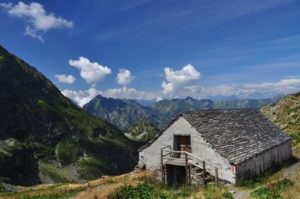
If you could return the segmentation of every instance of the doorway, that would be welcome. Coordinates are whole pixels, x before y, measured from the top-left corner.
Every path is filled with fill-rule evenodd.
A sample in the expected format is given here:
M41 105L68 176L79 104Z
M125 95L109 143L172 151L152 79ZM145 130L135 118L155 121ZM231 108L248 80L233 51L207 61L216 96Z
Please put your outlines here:
M179 186L185 183L186 183L186 171L184 166L169 165L165 165L167 166L167 184L170 186Z
M192 153L191 144L191 136L189 135L175 135L174 138L174 150L179 151L185 151L191 153Z

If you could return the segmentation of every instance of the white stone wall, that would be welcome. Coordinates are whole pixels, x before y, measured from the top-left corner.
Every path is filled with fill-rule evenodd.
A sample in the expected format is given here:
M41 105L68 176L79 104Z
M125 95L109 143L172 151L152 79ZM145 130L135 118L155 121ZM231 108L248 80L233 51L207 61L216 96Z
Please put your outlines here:
M285 143L268 150L261 154L253 157L237 166L237 181L239 181L248 177L255 176L256 176L275 166L277 166L290 159L292 154L291 146L291 142L290 141Z
M210 163L218 168L219 178L235 184L235 176L231 170L231 166L228 160L213 150L209 144L205 142L205 141L201 136L184 118L181 117L176 121L168 128L165 131L154 143L139 153L139 161L145 164L146 168L150 170L155 170L160 169L161 159L160 149L164 147L170 145L173 149L174 139L175 135L191 135L191 143L192 153L196 156L206 161L207 161L207 169L212 173L214 173L214 167L212 167L208 164Z

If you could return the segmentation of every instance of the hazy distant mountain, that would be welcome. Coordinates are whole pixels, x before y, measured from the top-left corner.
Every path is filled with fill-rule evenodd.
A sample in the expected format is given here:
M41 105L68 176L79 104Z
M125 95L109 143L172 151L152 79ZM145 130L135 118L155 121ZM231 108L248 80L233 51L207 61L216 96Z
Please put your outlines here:
M0 46L0 111L1 115L0 120L0 183L3 181L7 183L16 184L27 185L39 183L44 180L48 182L60 182L73 181L79 179L85 179L96 178L104 174L116 174L128 171L135 165L134 149L130 147L131 141L126 138L122 132L110 124L102 120L90 115L67 99L61 93L47 78L34 68L30 66L22 60L10 53ZM66 170L62 170L64 166L68 166Z
M236 109L255 108L260 108L263 106L273 103L277 101L277 98L272 98L274 99L247 99L229 100L225 100L215 101L213 107L216 109Z

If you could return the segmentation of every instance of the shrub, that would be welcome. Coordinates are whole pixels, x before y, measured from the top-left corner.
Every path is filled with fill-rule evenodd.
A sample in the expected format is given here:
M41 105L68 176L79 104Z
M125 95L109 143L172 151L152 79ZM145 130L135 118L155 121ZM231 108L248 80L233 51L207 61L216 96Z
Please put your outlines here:
M273 190L269 188L259 188L257 189L251 193L251 196L258 199L280 199L282 198L279 193L275 190Z
M145 183L143 183L136 186L126 185L122 186L116 193L111 196L112 199L163 199L177 199L175 198L182 199L190 197L190 193L186 191L172 190L173 189L168 190L164 189L163 190L158 187L154 186L156 185Z
M139 185L135 187L130 185L128 186L126 185L121 187L119 191L111 198L116 199L133 199L131 198L140 199L145 199L160 198L158 193L155 192L153 186L151 186L147 184L139 184Z
M282 192L286 191L288 187L292 186L293 184L294 183L290 180L288 179L284 179L274 183L269 187L262 187L257 189L251 193L251 196L258 199L280 199L284 198L279 194Z
M72 163L78 160L79 156L79 152L77 144L74 141L70 140L65 140L58 143L55 148L55 153L56 157L63 165L67 165Z
M37 107L44 111L46 111L49 107L49 106L44 100L40 99L38 101L37 99L36 105Z
M78 162L77 160L78 172L81 178L87 179L90 180L95 179L95 178L103 175L102 170L105 166L105 162L102 160L98 158L97 159L93 157L83 157L85 158L80 158Z
M274 189L278 191L278 192L282 192L286 191L289 187L293 185L293 182L291 180L287 179L282 179L284 180L278 181L278 182L274 184Z
M224 199L234 199L232 193L231 193L227 191L223 193L223 195Z

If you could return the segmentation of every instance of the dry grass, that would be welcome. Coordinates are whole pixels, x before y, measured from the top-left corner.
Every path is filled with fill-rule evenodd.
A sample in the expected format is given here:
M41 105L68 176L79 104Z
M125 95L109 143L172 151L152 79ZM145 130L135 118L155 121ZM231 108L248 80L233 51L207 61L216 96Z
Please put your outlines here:
M8 199L23 198L29 198L35 196L54 196L63 195L69 193L74 193L76 199L94 199L107 198L118 189L125 184L130 185L135 185L144 182L148 178L155 175L154 173L149 171L145 171L140 173L131 173L125 174L118 176L105 176L87 183L77 184L47 184L39 185L27 188L21 188L19 192L15 193L6 193L0 194L0 198ZM205 189L201 188L196 190L191 193L190 199L197 198L197 199L212 198L223 198L220 194L225 192L227 190L243 191L248 193L252 191L259 186L259 187L268 186L268 184L276 182L283 178L283 169L271 175L266 177L261 183L257 183L255 187L238 187L231 185L228 187L224 187L210 186ZM298 168L296 175L288 177L293 182L293 186L289 187L282 195L284 198L291 199L300 199L300 168ZM293 147L293 156L300 160L300 144Z
M16 193L4 193L0 194L0 199L16 199L23 198L25 199L38 196L61 196L70 193L75 193L82 192L78 194L78 198L90 198L94 199L99 198L106 198L102 197L102 193L106 195L113 192L116 189L121 186L125 183L136 183L142 181L145 177L153 175L153 172L142 172L140 173L130 173L118 176L113 177L107 176L102 177L96 180L91 181L87 183L79 184L46 184L34 186L27 188L23 188ZM96 193L99 197L94 197Z
M112 193L125 184L130 185L135 185L144 181L145 178L155 175L153 174L155 173L147 171L143 171L145 172L137 173L133 173L125 174L120 176L112 177L105 177L98 180L93 181L89 182L90 186L86 191L79 193L76 197L76 199L107 199Z
M297 170L297 174L295 176L291 177L293 184L294 185L290 187L282 194L284 198L289 199L300 199L300 166Z
M297 145L293 147L293 156L298 159L300 160L300 144L297 144Z

